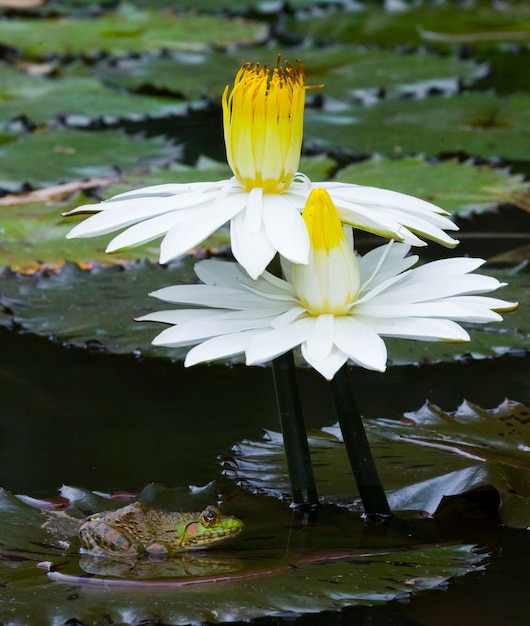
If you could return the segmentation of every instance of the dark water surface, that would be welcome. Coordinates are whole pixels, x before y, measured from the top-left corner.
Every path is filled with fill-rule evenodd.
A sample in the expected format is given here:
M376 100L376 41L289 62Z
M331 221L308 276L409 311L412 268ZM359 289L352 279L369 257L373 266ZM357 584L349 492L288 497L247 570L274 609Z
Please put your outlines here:
M265 429L279 430L270 368L207 366L185 369L179 364L160 359L141 359L65 347L44 338L0 328L0 485L12 492L47 497L55 495L63 483L103 491L140 489L153 481L169 486L205 484L220 472L217 457L230 451L232 444L245 438L260 439ZM530 542L528 531L504 529L489 535L488 548L493 554L486 569L452 581L446 589L424 592L407 601L376 607L359 607L298 618L299 624L434 625L522 626L530 622L530 593L527 582ZM530 405L530 356L497 359L416 367L391 367L385 375L363 371L353 371L361 412L368 417L399 417L405 411L415 411L428 399L451 412L465 399L490 409L508 397ZM310 369L298 371L308 427L321 427L335 422L328 385ZM261 623L280 624L294 618L261 619ZM466 528L466 541L474 541L472 524ZM484 536L477 527L477 543Z

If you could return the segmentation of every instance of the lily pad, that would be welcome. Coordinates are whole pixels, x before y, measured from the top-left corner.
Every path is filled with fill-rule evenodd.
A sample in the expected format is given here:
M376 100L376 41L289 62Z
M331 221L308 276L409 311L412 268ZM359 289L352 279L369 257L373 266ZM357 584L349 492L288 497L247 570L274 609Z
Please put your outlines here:
M123 3L116 12L88 19L60 18L43 20L17 19L6 19L1 23L0 44L20 50L25 56L41 58L52 54L94 56L104 51L115 55L166 49L171 50L203 50L212 45L223 49L235 44L248 44L262 41L268 36L268 26L236 17L231 19L210 15L185 14L181 15L168 9L164 11L144 11Z
M468 44L482 49L495 47L508 42L527 42L530 37L530 10L526 3L508 2L509 10L505 10L504 6L481 2L474 2L468 5L458 5L458 19L455 19L455 6L448 2L437 6L425 4L400 11L383 11L380 7L366 6L356 11L341 11L339 20L336 11L323 12L315 15L309 12L292 16L285 25L286 30L305 38L320 41L362 41L367 44L375 44L389 47L398 45L415 46L424 44L435 45L443 49Z
M128 94L107 88L99 80L89 77L64 77L54 78L33 76L6 65L0 65L0 99L2 103L1 115L5 119L12 119L22 115L35 124L41 124L62 117L73 120L77 116L86 120L111 118L115 121L141 115L164 116L175 114L181 114L185 111L183 103L166 98L153 96L151 97L138 95L133 98Z
M457 92L462 84L467 85L484 75L486 66L475 62L425 53L410 56L385 50L368 50L352 45L346 46L332 46L321 49L299 47L289 48L282 56L287 60L303 59L308 85L324 84L325 88L319 93L324 97L348 101L354 99L367 100L378 99L384 90L385 97L394 98L433 92L451 94ZM138 58L125 57L121 59L101 62L95 69L96 74L106 83L125 89L142 92L148 90L177 94L181 97L190 98L205 96L218 100L226 85L232 82L236 69L246 62L276 63L275 53L257 47L245 48L230 52L176 52L169 55Z
M492 410L486 410L465 402L455 414L448 414L428 403L418 412L409 415L401 422L389 420L366 420L368 439L392 510L415 510L435 514L444 497L465 493L481 487L494 486L500 497L500 517L504 524L517 528L527 528L530 524L530 466L527 459L530 446L530 409L516 402L508 401ZM283 498L288 497L289 487L281 434L268 432L265 442L245 441L235 446L233 457L226 460L226 474L253 492ZM324 428L322 433L313 433L309 439L315 477L320 497L326 502L358 511L361 505L342 442L341 430L335 426ZM267 473L258 470L266 466Z
M454 215L465 217L493 209L497 206L500 199L528 190L528 184L521 175L512 175L505 169L492 168L488 165L474 165L470 160L462 163L452 159L436 163L427 162L423 157L415 157L399 159L388 159L378 155L368 160L351 164L337 173L333 179L342 182L388 188L397 191L425 199L443 208Z
M362 521L351 518L333 526L312 524L311 534L285 507L249 496L238 496L229 511L245 518L246 529L232 548L188 555L182 571L182 559L122 564L105 561L94 562L77 554L78 542L73 533L76 528L63 523L70 510L46 513L3 490L0 494L0 520L3 535L0 564L2 580L8 571L10 576L4 586L0 618L16 622L43 618L97 623L103 621L137 623L155 620L170 624L246 620L269 615L298 615L353 605L375 605L445 584L449 578L482 569L484 559L468 545L432 544L411 547L410 538L402 537L402 543L371 549L362 538ZM157 489L138 495L157 507ZM86 513L90 494L78 493L74 508L82 500ZM174 510L180 510L181 489L173 495ZM120 502L107 500L106 508L115 508ZM169 490L164 490L164 504L168 507ZM62 488L66 496L81 491ZM136 576L141 571L150 573L143 579ZM300 585L303 580L304 594L300 596ZM205 500L200 493L196 501Z
M530 98L526 93L503 98L490 94L469 93L447 98L399 101L382 101L369 108L346 104L326 109L325 99L323 109L306 108L306 140L312 139L324 148L337 147L347 148L351 152L366 155L376 152L391 156L404 156L423 153L429 156L460 153L488 158L498 158L527 160L528 156L528 129L530 125Z
M96 268L92 271L84 271L69 263L60 271L50 276L41 272L31 276L18 275L5 270L3 274L0 303L12 313L11 321L31 332L49 337L56 337L70 344L83 347L97 342L102 348L114 353L138 353L165 358L183 358L188 348L167 349L151 347L151 341L164 326L156 323L137 323L131 320L156 309L158 303L147 295L156 289L173 284L196 282L192 268L194 260L188 258L167 270L149 263L135 263L126 267ZM528 276L510 277L510 285L502 291L502 298L519 300L522 304L518 311L507 314L503 322L470 327L471 343L449 344L392 339L386 340L391 364L420 363L431 363L469 358L491 358L508 353L519 354L530 349L530 294Z
M159 256L159 242L155 241L136 248L109 255L104 252L109 240L108 236L92 238L67 240L66 235L76 223L76 218L63 218L60 214L83 204L92 204L94 199L78 194L83 190L96 191L104 199L135 188L157 184L217 180L231 178L232 172L227 164L212 161L203 157L193 167L173 162L169 167L149 169L134 173L115 174L107 178L95 178L42 188L30 192L7 195L0 198L0 210L2 214L2 230L0 234L0 268L5 266L23 272L44 266L48 268L59 267L67 260L90 266L95 263L106 264L123 264L128 261L147 259L156 262ZM322 155L311 157L302 157L301 168L312 180L326 180L337 162ZM222 228L200 245L200 252L228 247L230 243L229 230Z
M21 191L25 186L38 187L56 183L87 178L116 176L119 171L135 171L171 163L180 156L179 149L166 140L160 138L130 137L121 132L111 130L95 132L68 129L62 130L47 129L35 133L19 135L16 141L0 145L0 188L13 190L14 183L18 183Z

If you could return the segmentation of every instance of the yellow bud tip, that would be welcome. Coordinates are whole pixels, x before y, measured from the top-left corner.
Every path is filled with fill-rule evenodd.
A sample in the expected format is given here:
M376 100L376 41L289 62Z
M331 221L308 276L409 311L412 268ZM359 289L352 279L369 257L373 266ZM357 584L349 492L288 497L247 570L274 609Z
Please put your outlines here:
M308 196L302 216L305 222L308 232L311 245L315 251L325 251L327 254L331 250L339 246L345 239L343 228L336 208L328 192L322 188L315 188Z
M281 193L289 187L298 169L302 141L305 98L305 75L302 62L298 60L295 67L286 61L282 67L280 54L274 67L257 63L245 63L236 75L232 88L226 87L222 99L224 133L228 162L236 178L247 191L259 187L266 193Z

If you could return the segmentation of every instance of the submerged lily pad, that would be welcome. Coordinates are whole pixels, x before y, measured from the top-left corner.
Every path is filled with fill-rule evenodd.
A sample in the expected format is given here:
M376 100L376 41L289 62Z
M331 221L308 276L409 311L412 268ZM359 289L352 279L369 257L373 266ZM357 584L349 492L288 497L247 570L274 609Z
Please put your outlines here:
M375 605L445 584L449 578L481 569L484 558L473 551L472 546L429 543L413 546L410 537L374 541L380 546L371 548L363 536L363 521L351 515L337 515L333 525L313 523L310 528L294 518L288 508L269 501L242 494L231 500L230 512L245 520L245 532L232 544L232 548L192 554L184 558L158 562L139 561L127 564L78 556L74 527L65 523L69 510L43 512L34 499L31 505L5 491L0 491L0 521L2 536L0 567L2 580L9 569L9 576L4 586L0 617L14 623L45 617L66 623L71 620L94 623L105 621L136 623L154 620L169 624L236 621L288 613L293 616L352 605ZM87 514L93 505L114 508L120 505L119 499L105 502L79 490L62 488L76 511L80 503ZM182 510L182 490L162 490L164 509ZM149 488L138 498L159 507L160 490ZM198 493L194 507L209 494ZM301 580L304 586L304 594L300 595Z
M527 528L530 524L530 466L527 459L530 446L530 409L516 402L508 401L492 410L485 410L466 402L453 414L448 414L428 402L420 411L410 414L401 422L389 420L366 420L368 439L392 510L415 510L435 514L444 497L467 493L478 488L493 486L500 496L500 518L504 524L517 528ZM265 442L245 441L234 447L234 456L226 460L226 474L251 491L281 498L288 497L289 487L281 434L268 432ZM336 425L312 434L309 441L319 495L326 502L358 510L361 505L342 442L341 430ZM265 466L268 472L260 471Z
M62 18L42 20L18 19L3 19L0 37L0 43L22 51L25 56L42 57L54 54L76 54L89 56L104 52L115 54L160 50L203 50L212 45L222 48L230 45L255 43L264 40L268 34L268 26L237 18L231 19L210 15L185 14L181 15L168 9L158 12L138 9L130 5L122 4L116 12L86 19Z

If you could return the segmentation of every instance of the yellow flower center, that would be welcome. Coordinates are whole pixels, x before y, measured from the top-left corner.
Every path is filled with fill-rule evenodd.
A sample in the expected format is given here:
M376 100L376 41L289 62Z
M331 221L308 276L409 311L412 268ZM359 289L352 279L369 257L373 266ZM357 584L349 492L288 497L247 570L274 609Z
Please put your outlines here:
M352 247L347 240L336 208L326 190L321 188L316 188L309 195L302 215L308 230L310 241L310 250L309 261L307 265L296 264L292 266L292 278L293 286L301 304L312 315L317 316L323 314L344 315L348 314L359 293L360 285L360 270Z
M247 191L260 186L265 193L280 193L289 187L298 169L300 157L303 129L303 116L305 100L305 76L302 63L298 60L296 68L286 62L285 67L279 67L280 56L274 69L266 65L248 63L242 66L236 76L231 91L227 85L222 97L224 131L228 162L235 176Z

